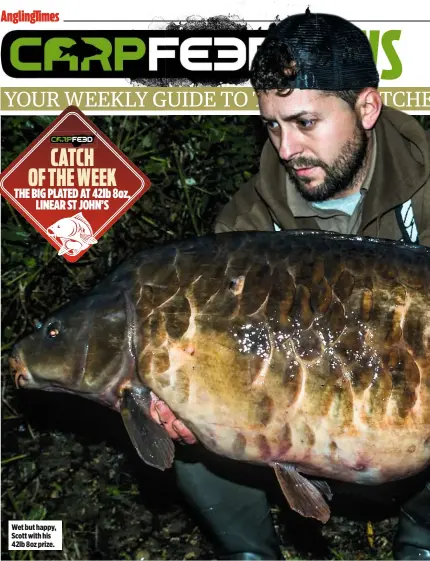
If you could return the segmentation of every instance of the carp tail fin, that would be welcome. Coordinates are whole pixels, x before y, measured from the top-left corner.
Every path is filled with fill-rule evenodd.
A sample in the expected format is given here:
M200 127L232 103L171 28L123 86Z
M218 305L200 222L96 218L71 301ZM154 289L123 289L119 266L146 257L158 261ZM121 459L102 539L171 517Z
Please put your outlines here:
M330 517L330 508L322 495L326 495L328 501L333 497L329 486L326 482L317 480L309 480L301 474L292 466L275 463L273 466L279 483L283 493L289 504L292 509L303 516L314 518L326 524Z
M164 471L164 469L172 467L175 450L174 443L163 427L156 423L149 415L151 399L149 390L137 391L130 389L125 389L123 393L123 397L120 410L123 421L132 442L138 454L143 461L149 465Z
M98 241L94 236L86 234L81 233L81 238L86 244L90 245L98 243Z

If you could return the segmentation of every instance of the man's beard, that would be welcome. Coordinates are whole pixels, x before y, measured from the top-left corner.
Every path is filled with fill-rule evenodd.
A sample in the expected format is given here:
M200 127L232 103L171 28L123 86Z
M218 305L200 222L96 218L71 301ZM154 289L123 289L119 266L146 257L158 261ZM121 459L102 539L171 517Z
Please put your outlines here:
M359 122L357 124L356 133L353 138L345 143L339 155L333 164L328 165L321 160L303 157L299 157L289 162L284 162L287 172L300 194L308 201L313 202L325 201L332 198L336 195L348 190L352 187L354 182L363 170L368 146L369 140L364 129ZM301 177L297 176L293 168L318 167L323 169L326 175L324 181L320 184L311 188L306 187L313 181L311 177Z

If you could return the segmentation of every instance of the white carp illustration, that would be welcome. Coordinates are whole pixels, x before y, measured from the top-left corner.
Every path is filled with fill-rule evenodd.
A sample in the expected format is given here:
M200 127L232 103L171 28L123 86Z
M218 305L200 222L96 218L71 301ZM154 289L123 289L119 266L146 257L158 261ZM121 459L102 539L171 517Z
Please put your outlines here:
M97 243L97 239L93 236L93 232L89 223L81 212L71 217L64 218L59 220L46 229L49 235L61 240L62 246L57 254L61 255L66 254L73 257L82 251L86 250L89 246Z

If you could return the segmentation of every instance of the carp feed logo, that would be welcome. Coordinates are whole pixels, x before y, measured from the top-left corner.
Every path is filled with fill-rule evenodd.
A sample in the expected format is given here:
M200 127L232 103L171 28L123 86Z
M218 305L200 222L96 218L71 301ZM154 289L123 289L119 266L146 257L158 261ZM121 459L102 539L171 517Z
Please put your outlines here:
M70 106L49 125L45 131L13 162L0 175L0 192L58 251L68 262L75 262L150 188L150 182L147 176L134 164L76 107Z
M248 30L245 25L235 24L219 17L218 25L196 27L197 22L176 26L172 24L163 30L116 30L80 31L76 30L26 31L18 30L7 33L3 39L1 47L1 60L4 73L14 78L127 78L132 81L149 80L189 80L195 84L243 83L249 80L251 64L257 50L267 35L267 30ZM401 29L380 30L372 29L368 31L362 30L368 37L376 63L381 66L381 79L394 81L402 75L402 64L395 46L401 37ZM378 62L380 53L386 60Z
M133 80L141 78L188 78L194 81L214 81L214 74L217 81L232 80L246 81L249 77L250 65L258 47L264 39L266 32L245 30L199 30L117 31L11 31L5 35L1 48L1 59L4 73L15 78L89 78L125 77Z

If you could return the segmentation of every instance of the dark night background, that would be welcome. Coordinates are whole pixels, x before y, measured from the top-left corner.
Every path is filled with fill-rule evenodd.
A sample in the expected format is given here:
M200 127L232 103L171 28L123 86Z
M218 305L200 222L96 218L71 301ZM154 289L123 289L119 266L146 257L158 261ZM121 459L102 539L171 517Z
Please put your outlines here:
M210 232L216 215L229 198L258 168L260 151L266 136L258 117L232 116L98 116L91 119L151 180L151 188L76 264L69 264L2 198L1 260L2 266L2 559L212 559L214 554L209 540L201 531L175 489L173 469L163 474L140 461L129 441L119 415L95 404L73 396L16 391L7 364L8 353L16 340L33 329L34 323L59 306L83 293L126 257L142 249L169 241ZM333 516L326 526L303 519L289 510L269 471L264 469L261 484L267 484L273 500L274 517L286 559L391 559L391 542L395 529L399 504L421 485L421 478L376 490L355 487L340 489L333 502ZM7 551L8 519L63 520L63 551ZM49 116L2 117L1 163L4 170L55 118ZM430 117L416 117L428 129Z

